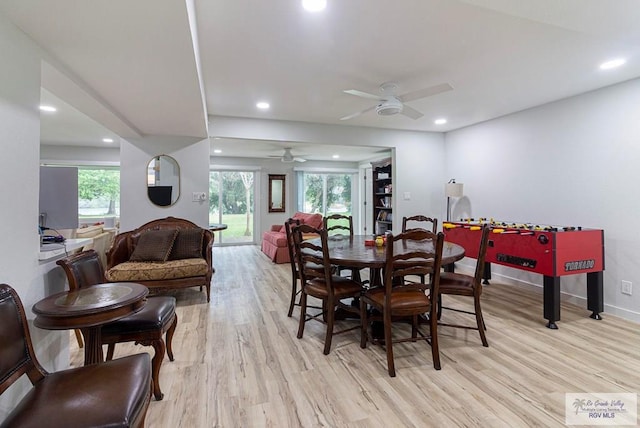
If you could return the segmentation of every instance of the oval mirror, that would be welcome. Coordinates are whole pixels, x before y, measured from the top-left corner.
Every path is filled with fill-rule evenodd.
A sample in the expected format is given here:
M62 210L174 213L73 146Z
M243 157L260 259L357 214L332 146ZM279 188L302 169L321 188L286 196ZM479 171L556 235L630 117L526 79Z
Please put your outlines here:
M180 175L179 166L176 160L170 156L166 155L160 155L151 159L147 168L147 187L149 200L155 205L164 207L173 205L178 200L180 193Z

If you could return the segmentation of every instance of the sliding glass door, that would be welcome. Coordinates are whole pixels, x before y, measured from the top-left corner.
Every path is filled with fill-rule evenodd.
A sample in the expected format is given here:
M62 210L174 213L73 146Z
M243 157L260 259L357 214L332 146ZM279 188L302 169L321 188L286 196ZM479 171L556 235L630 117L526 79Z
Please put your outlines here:
M216 232L215 244L231 244L254 243L254 187L255 175L253 171L210 171L210 199L209 220L210 224L217 223L223 223L227 225L227 229Z

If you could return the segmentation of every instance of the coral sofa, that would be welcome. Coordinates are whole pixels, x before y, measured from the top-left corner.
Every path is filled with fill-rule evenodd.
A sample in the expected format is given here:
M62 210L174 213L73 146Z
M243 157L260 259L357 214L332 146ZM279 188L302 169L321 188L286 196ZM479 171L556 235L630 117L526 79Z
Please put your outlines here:
M107 254L107 269L105 273L106 279L111 282L136 282L147 286L151 292L197 286L206 288L207 301L210 301L210 286L213 273L212 258L213 235L209 230L201 228L188 220L172 217L150 221L134 230L116 235L113 244Z
M263 253L267 255L272 261L279 264L290 262L289 252L288 251L286 234L284 224L280 225L273 225L270 230L263 233L261 248ZM300 220L301 224L306 224L316 228L322 228L323 224L323 216L320 214L313 214L298 212L296 212L292 218Z

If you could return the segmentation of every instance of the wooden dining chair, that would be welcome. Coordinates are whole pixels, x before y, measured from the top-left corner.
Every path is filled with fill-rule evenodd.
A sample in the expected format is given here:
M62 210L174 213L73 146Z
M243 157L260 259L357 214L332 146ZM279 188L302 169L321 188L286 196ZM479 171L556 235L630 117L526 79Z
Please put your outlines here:
M416 215L408 217L403 217L402 222L402 232L405 232L411 229L421 228L426 230L430 230L434 233L437 233L437 228L438 222L437 218L428 217L423 215ZM413 224L415 223L420 223L417 225Z
M306 322L312 320L320 321L326 324L326 330L324 350L325 355L330 353L333 334L334 335L357 329L359 325L334 332L335 312L337 308L353 313L356 317L360 317L360 310L342 301L349 298L358 298L362 291L362 285L352 279L332 274L334 270L329 258L328 237L326 229L318 229L302 224L293 228L293 233L296 256L302 284L300 302L301 310L297 337L302 339ZM307 305L308 295L321 300L323 309L320 313L312 314L307 313ZM317 239L305 240L303 236L307 234L318 234L320 241L318 246Z
M350 237L354 236L353 220L352 216L348 216L340 214L332 214L323 218L324 229L327 231L328 235L346 235ZM342 274L342 271L348 270L352 279L358 282L362 282L360 273L360 269L348 267L336 266L338 274Z
M160 369L166 352L170 361L174 360L172 348L172 339L177 325L176 304L175 296L154 296L148 298L143 308L136 313L103 325L101 329L101 343L108 345L106 360L112 360L116 343L132 342L154 347L154 356L152 360L152 374L154 398L161 401L163 397L159 381ZM105 282L104 269L97 253L93 250L87 250L55 262L62 267L67 277L70 289L73 290ZM166 334L166 343L163 338Z
M421 229L430 230L434 233L437 233L437 228L438 222L437 218L428 217L423 215L413 215L415 216L403 217L402 222L402 232L406 232L412 229ZM419 279L421 283L425 283L426 279L424 275L418 275ZM417 225L414 223L418 223Z
M478 330L483 346L489 347L485 332L486 328L481 309L480 300L483 286L481 284L485 262L486 252L489 238L490 226L486 224L481 228L478 253L476 257L476 264L474 276L459 273L449 272L443 272L440 277L440 284L438 298L438 319L442 318L442 308L458 312L474 315L476 319L476 327L466 325L445 323L440 322L440 326L449 326L459 328ZM474 311L442 306L442 300L444 295L468 296L473 298Z
M26 374L33 387L22 398L13 397L3 403L17 402L1 424L2 427L50 427L54 428L69 427L143 427L151 395L151 366L149 355L145 353L127 356L100 364L96 364L54 372L47 372L38 361L31 339L28 322L23 305L16 291L8 285L0 284L0 376L0 394L4 393L8 388Z
M361 311L362 315L361 330L361 347L365 349L368 338L368 328L369 320L379 318L368 315L365 304L370 306L373 313L382 314L384 334L384 345L386 349L388 372L391 377L396 376L393 352L393 343L424 340L431 345L434 368L439 371L441 367L439 354L437 330L437 303L430 297L438 295L444 236L441 232L437 234L423 229L417 229L387 237L383 286L367 290L361 297ZM391 324L396 322L411 322L411 337L393 337ZM398 283L397 279L409 275L421 275L429 275L430 281L429 285L414 283L410 284ZM430 328L429 335L421 331L419 324L424 315Z
M300 275L297 267L295 249L295 245L293 239L292 228L299 225L301 221L298 219L290 218L284 223L291 270L292 282L290 304L288 310L288 317L291 317L293 312L294 306L297 305L296 300L297 297L300 292L298 285L300 279Z

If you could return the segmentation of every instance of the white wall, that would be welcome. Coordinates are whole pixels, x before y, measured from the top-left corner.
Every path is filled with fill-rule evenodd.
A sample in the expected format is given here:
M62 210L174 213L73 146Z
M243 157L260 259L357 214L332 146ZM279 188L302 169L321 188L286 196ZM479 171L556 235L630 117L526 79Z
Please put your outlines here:
M149 221L170 216L183 218L193 222L201 227L208 227L208 201L192 202L192 192L204 192L208 194L209 172L209 143L207 139L185 146L184 141L177 137L146 137L135 141L121 141L120 156L121 161L120 168L120 204L121 208L120 225L120 231L132 230ZM161 154L166 154L174 158L180 166L180 197L174 205L167 207L160 207L153 204L148 200L146 184L147 165L152 158Z
M640 230L635 226L640 212L640 200L635 192L640 179L640 79L628 82L448 133L446 137L446 172L463 184L466 197L455 210L457 214L475 217L493 217L498 220L596 228L605 229L605 265L604 288L605 311L640 321L640 266L636 259L640 253ZM562 277L562 291L584 299L586 290L584 276ZM496 267L493 271L537 284L543 283L541 277L512 269ZM620 294L620 280L631 281L635 285L634 296Z
M64 164L88 166L89 165L116 166L120 164L120 152L119 148L99 147L86 147L70 146L48 145L43 144L40 148L40 156L41 162L60 165Z
M420 213L431 216L441 217L444 212L445 199L444 195L445 171L443 163L444 153L444 134L346 126L342 126L294 122L223 117L213 116L210 123L210 133L220 137L239 138L341 145L387 147L393 149L395 161L394 168L394 230L400 229L402 216L408 216ZM405 192L410 199L403 199ZM266 218L272 217L275 221L276 216L270 215ZM284 223L285 218L276 223Z
M0 56L2 63L0 67L0 143L2 150L0 161L0 194L3 208L0 212L0 229L2 236L0 243L0 283L7 283L17 291L24 305L27 316L31 321L34 317L31 308L33 304L51 292L54 285L47 282L42 274L44 267L38 263L39 241L37 231L38 218L40 125L39 118L41 54L36 46L0 13ZM68 333L52 332L38 329L29 323L38 358L48 370L58 370L68 366ZM0 396L0 420L2 420L29 386L29 382L24 379Z

